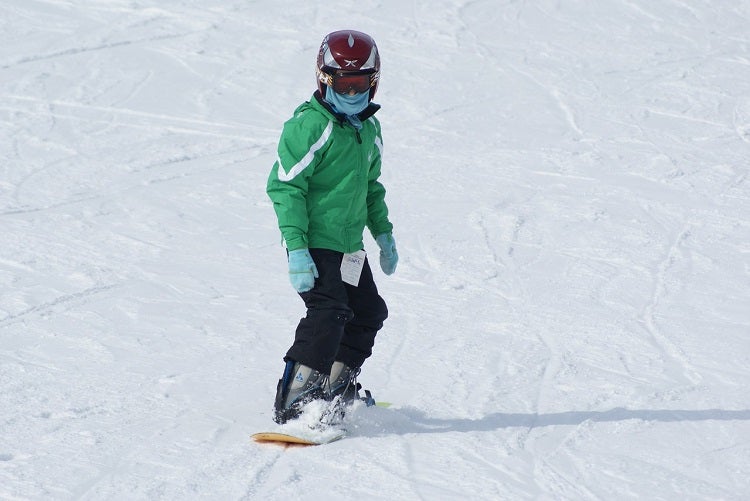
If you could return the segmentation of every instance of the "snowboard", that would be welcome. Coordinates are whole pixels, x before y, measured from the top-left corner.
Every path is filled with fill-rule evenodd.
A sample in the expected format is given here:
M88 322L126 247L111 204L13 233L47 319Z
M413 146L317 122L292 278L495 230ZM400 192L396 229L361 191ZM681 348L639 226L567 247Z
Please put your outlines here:
M298 446L303 447L329 444L344 438L347 434L346 430L333 428L323 432L301 433L297 434L292 430L284 430L288 432L274 431L268 431L255 433L250 437L257 443L282 445L287 447ZM373 405L383 408L387 408L392 405L388 402L377 402Z
M262 432L256 433L251 436L254 441L261 443L268 443L291 446L314 446L327 444L341 439L346 436L346 432L342 430L334 433L319 437L303 437L285 433L275 432Z

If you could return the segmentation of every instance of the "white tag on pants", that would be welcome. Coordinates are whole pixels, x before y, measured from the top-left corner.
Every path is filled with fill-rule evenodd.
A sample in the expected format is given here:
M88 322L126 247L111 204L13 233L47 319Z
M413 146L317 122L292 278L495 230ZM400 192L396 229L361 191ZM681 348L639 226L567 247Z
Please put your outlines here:
M358 286L361 274L365 263L366 253L363 249L354 253L344 254L341 266L341 275L344 282L354 286Z

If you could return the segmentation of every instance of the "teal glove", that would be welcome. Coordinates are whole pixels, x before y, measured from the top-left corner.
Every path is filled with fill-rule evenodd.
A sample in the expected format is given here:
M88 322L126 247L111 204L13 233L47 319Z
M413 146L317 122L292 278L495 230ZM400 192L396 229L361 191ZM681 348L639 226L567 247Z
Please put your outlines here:
M318 271L308 249L304 248L291 251L288 253L289 269L289 276L292 284L296 291L300 293L309 291L314 287L315 279L319 277Z
M381 268L386 275L390 275L394 273L398 262L398 256L395 241L393 237L390 233L387 233L376 236L376 242L380 249L380 264Z

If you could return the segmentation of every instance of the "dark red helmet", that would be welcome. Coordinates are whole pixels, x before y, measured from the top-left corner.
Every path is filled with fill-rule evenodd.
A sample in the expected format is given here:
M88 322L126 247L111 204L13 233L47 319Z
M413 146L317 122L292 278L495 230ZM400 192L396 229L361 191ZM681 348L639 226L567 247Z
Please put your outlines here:
M342 30L328 34L322 42L317 59L317 67L318 87L322 95L325 96L327 86L332 86L334 91L344 94L351 92L361 93L369 89L370 95L368 99L372 100L377 90L380 73L380 62L379 53L374 40L367 34L352 30Z

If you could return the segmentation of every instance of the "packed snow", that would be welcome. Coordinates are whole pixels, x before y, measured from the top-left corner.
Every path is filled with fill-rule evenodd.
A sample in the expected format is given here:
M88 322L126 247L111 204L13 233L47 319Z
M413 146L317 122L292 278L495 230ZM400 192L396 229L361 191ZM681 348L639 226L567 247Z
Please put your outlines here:
M323 2L209 0L5 0L0 12L0 499L254 499L479 500L748 499L750 492L750 1L650 0L508 1L474 0ZM377 97L384 137L383 178L401 262L392 277L373 269L391 313L359 380L391 408L356 407L347 417L348 438L325 446L289 449L253 443L250 434L272 429L273 394L303 305L288 281L285 254L265 187L282 124L315 89L314 61L324 34L344 27L366 31L379 43L383 71ZM367 234L366 249L375 257L378 248Z

